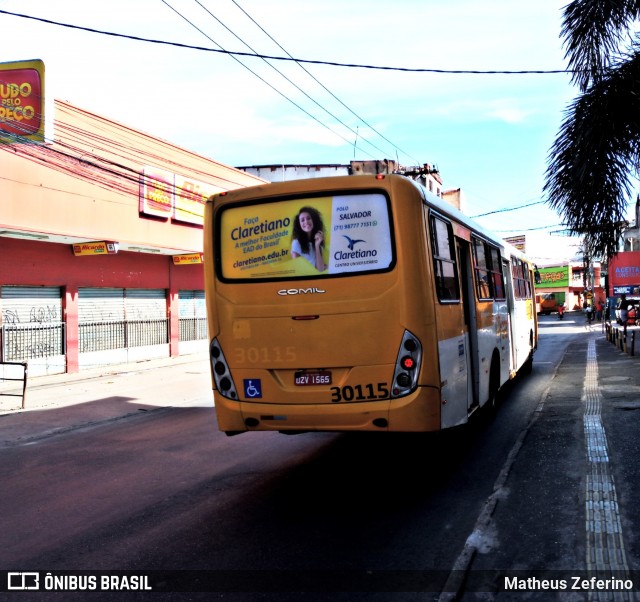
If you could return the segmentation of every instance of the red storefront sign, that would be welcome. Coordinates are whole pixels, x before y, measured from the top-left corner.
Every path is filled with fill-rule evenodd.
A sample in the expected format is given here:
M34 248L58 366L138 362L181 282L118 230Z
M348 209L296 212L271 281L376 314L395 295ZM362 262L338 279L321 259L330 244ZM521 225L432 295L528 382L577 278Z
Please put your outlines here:
M610 294L621 294L622 291L628 294L633 294L633 289L638 289L640 286L640 252L621 252L610 261L609 266L609 274Z
M0 63L0 140L11 142L20 142L22 138L34 141L44 141L44 63L40 60L4 63Z

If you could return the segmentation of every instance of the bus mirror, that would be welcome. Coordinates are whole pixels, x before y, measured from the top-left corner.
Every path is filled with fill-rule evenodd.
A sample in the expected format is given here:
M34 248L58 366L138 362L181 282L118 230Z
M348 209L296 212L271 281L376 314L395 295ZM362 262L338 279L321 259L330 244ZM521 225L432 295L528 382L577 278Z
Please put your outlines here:
M535 284L540 284L541 282L541 276L537 266L534 266L534 276Z

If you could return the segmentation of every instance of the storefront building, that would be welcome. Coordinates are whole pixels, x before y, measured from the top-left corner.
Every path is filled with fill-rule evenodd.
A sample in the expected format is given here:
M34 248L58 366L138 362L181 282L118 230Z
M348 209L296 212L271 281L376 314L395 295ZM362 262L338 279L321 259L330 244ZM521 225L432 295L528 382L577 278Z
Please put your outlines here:
M202 219L205 199L214 192L263 183L263 180L61 101L55 101L53 127L45 142L34 142L5 128L0 138L0 362L28 362L30 375L78 371L90 367L162 357L170 357L205 349L207 336L202 257Z
M564 305L566 310L582 310L585 303L596 307L599 302L604 303L606 294L601 281L601 266L598 261L586 269L583 264L575 262L566 262L568 264L543 267L539 267L540 283L536 284L536 300L538 313L546 314L556 312L559 305Z

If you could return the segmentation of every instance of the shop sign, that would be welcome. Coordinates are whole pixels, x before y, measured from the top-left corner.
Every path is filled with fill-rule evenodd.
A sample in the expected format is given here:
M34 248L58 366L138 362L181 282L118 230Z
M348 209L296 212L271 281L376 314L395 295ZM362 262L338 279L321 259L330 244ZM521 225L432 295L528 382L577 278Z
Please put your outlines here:
M193 224L202 225L204 222L204 210L207 199L213 194L222 190L219 188L215 188L207 184L175 175L175 203L173 217L174 220Z
M95 242L81 243L72 245L74 255L77 256L105 255L110 254L116 254L118 251L118 243L114 242L100 241Z
M613 287L632 286L637 286L640 282L640 252L620 252L609 262L609 274L610 282Z
M40 59L27 61L0 63L0 141L13 143L23 141L44 141L45 120L44 115L44 64Z
M193 253L191 254L187 254L177 255L173 256L173 261L174 265L184 265L203 264L203 253Z
M640 293L640 284L635 286L613 286L613 292L614 296L619 296L623 294L630 296L638 296Z
M139 212L145 215L164 218L170 217L173 211L174 203L174 174L162 170L149 167L145 167L143 170L140 190L139 207Z
M142 215L164 218L171 218L176 221L202 226L204 222L204 209L208 197L222 189L153 167L147 166L143 168L140 190L139 211Z
M569 266L561 266L559 267L553 267L539 268L540 278L540 283L536 284L536 289L545 288L561 288L569 286Z

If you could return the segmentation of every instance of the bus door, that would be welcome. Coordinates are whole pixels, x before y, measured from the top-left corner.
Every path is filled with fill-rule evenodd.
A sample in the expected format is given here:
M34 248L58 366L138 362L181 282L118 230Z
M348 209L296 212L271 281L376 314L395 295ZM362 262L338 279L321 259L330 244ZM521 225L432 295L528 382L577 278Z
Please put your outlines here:
M461 295L464 317L466 357L468 378L467 387L467 411L469 412L479 405L479 364L478 360L479 354L478 342L477 321L475 307L475 295L473 283L473 272L471 262L471 250L469 242L460 238L456 238L456 248L460 270Z
M506 292L507 302L507 335L508 339L507 343L511 349L510 356L510 369L511 373L515 372L517 368L517 346L515 339L515 305L514 288L512 280L512 273L509 261L503 258L502 263L502 269Z

